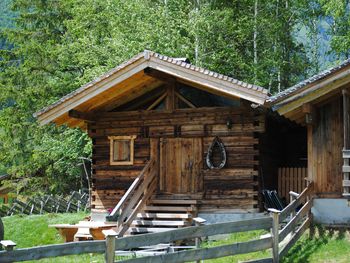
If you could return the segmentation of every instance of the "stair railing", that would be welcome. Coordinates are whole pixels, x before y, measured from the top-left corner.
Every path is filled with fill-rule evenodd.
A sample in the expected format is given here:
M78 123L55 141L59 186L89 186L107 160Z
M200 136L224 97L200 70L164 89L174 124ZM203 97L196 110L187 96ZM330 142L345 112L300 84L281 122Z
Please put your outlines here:
M110 215L112 217L118 215L117 223L118 227L118 235L119 237L123 236L130 226L132 222L135 218L137 214L151 197L154 193L157 187L157 178L158 170L156 166L157 162L153 159L151 159L144 168L129 188L113 210Z

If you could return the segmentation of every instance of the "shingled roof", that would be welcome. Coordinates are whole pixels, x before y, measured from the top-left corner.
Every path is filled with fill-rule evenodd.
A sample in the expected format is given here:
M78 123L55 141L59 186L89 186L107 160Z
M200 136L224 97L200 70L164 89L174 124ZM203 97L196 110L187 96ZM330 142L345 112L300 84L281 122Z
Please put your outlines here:
M77 107L88 100L99 94L98 92L105 92L112 87L111 84L113 81L114 88L122 81L126 79L126 71L129 74L136 74L137 70L141 71L147 68L153 68L180 79L185 79L188 81L202 85L208 89L216 90L225 95L235 97L239 97L258 104L264 104L269 92L265 89L256 85L249 84L245 82L190 64L187 60L168 57L151 51L146 50L109 71L101 76L63 97L54 103L35 113L34 116L38 118L41 124L45 124L58 118L62 114ZM120 77L120 81L114 80Z
M280 92L273 96L270 97L265 101L273 104L295 94L299 92L310 85L322 80L330 76L334 73L339 71L340 70L346 68L349 64L350 66L350 59L348 59L337 65L335 66L325 70L305 80L300 82L293 86L285 90Z

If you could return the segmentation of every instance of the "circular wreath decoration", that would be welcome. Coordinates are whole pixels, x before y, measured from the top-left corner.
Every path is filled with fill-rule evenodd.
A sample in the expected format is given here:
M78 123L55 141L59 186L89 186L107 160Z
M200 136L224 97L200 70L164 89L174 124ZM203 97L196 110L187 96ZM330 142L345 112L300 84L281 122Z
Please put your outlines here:
M220 137L215 137L212 142L208 149L208 152L206 156L206 163L209 169L220 169L224 167L226 163L226 151L224 145L220 139L218 138ZM214 165L212 160L214 147L219 147L220 151L221 161L221 163L217 166Z

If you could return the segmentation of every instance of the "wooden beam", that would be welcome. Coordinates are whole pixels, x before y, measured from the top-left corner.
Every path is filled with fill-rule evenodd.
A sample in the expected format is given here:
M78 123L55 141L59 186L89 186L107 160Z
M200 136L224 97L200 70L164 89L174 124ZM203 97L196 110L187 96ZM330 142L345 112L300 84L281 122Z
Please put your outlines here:
M305 113L305 122L307 125L311 125L315 124L315 118L316 118L314 106L310 103L307 103L302 105L302 112Z
M68 112L68 116L72 118L78 119L90 122L92 122L96 121L97 117L95 114L83 112L81 112L73 109Z
M147 111L154 109L167 95L167 92L166 92L163 94L150 105L147 109Z
M167 87L166 105L166 110L173 111L175 108L175 90L176 82L174 81L169 81Z
M175 92L176 97L178 98L191 108L195 108L197 107L193 104L179 93L177 92Z
M349 120L350 120L349 115L349 92L345 89L342 90L343 100L343 120L344 138L344 149L347 150L349 149L350 140L349 137L349 125L350 127Z
M158 70L148 67L144 69L144 74L146 75L162 81L165 82L169 82L174 81L177 79L173 76Z

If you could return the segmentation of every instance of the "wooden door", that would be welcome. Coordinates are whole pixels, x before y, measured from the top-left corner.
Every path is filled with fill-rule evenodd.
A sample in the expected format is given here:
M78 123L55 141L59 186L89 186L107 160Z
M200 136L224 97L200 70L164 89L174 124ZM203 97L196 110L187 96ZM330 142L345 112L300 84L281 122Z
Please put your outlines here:
M161 193L182 194L188 194L200 192L202 191L203 184L201 175L202 159L202 138L160 138L160 172L159 189Z

